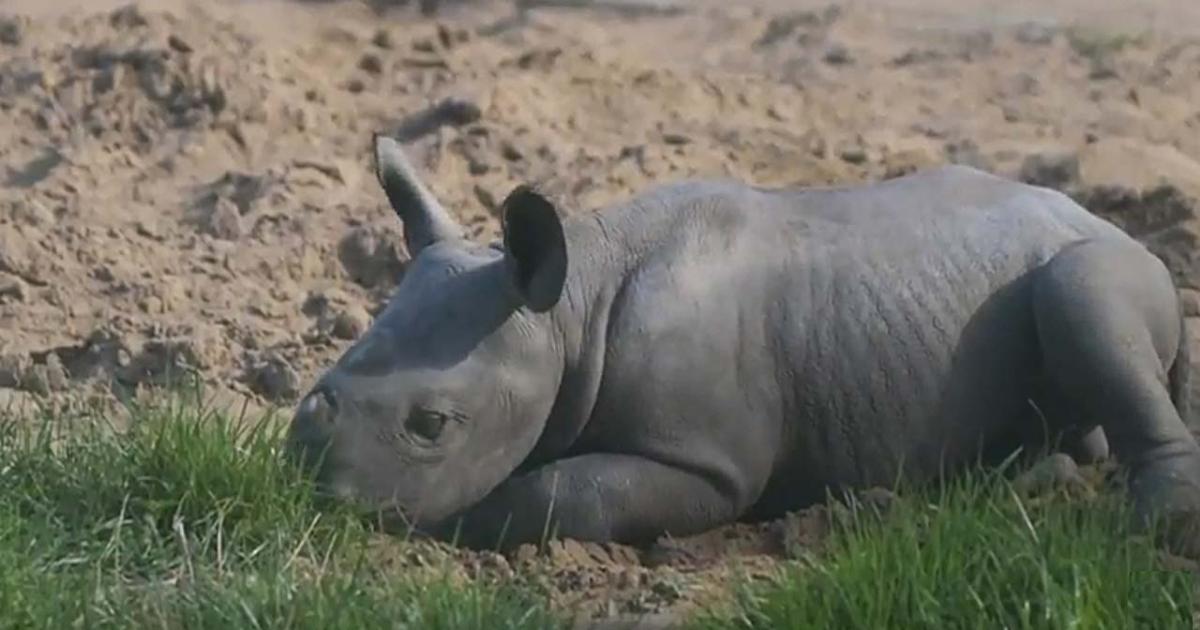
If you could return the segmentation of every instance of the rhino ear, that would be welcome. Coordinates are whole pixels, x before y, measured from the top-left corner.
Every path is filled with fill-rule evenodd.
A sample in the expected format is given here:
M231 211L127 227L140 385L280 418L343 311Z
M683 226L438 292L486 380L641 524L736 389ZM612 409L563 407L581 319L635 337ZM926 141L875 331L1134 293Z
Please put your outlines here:
M514 288L526 306L537 313L551 309L558 301L564 288L567 266L567 250L562 225L553 203L527 186L522 185L513 190L502 204L502 224L507 266Z
M394 210L404 226L405 241L410 255L415 257L421 249L437 241L461 238L462 230L418 178L415 170L404 154L398 140L376 133L373 137L376 176Z

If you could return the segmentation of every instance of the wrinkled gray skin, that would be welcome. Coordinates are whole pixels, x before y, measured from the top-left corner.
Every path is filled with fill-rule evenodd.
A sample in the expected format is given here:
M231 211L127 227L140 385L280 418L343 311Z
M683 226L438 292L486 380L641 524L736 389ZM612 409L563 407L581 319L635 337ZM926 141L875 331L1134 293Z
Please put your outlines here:
M1088 461L1113 453L1130 473L1138 515L1178 514L1200 507L1200 449L1183 425L1187 361L1177 294L1165 267L1136 241L1056 192L1012 182L964 167L945 167L872 185L772 191L733 183L685 183L661 187L614 207L561 221L550 201L521 186L503 202L504 246L474 246L420 183L394 140L376 139L378 179L403 222L413 259L390 305L301 402L291 430L292 453L323 453L318 478L328 491L432 532L460 525L461 542L500 548L539 540L546 530L577 539L640 543L664 534L689 535L741 518L771 516L821 500L826 493L894 483L900 477L927 482L977 462L996 462L1020 447L1055 446Z

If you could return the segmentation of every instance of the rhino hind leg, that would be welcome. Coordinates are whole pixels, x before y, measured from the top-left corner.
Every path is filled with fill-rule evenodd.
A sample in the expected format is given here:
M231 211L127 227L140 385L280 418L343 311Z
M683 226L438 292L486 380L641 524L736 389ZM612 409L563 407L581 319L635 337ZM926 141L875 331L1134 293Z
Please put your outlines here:
M1095 240L1077 243L1062 251L1033 274L1033 308L1046 378L1083 416L1096 420L1119 464L1127 469L1135 513L1142 525L1157 517L1167 517L1167 524L1200 522L1200 448L1188 430L1172 393L1172 381L1184 366L1176 366L1184 339L1177 295L1165 266L1135 241ZM1189 546L1200 543L1195 535L1188 534Z

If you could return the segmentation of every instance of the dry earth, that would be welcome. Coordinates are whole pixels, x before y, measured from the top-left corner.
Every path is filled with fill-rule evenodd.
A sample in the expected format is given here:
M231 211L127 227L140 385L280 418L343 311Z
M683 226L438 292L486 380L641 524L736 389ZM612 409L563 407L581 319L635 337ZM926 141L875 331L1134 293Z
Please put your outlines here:
M147 388L180 371L197 374L222 401L287 406L368 323L405 269L401 230L370 174L369 135L379 130L402 134L435 192L481 240L497 234L494 206L517 182L536 182L569 212L587 212L656 183L688 177L730 176L769 186L878 180L937 163L964 163L1065 190L1141 238L1168 262L1184 289L1195 339L1200 337L1200 5L1190 0L1145 0L1141 2L889 0L856 3L679 1L680 11L514 7L510 1L449 2L432 18L407 3L261 0L109 2L10 0L0 10L0 404ZM632 594L611 606L656 608L637 598L695 599L685 570L694 554L670 554L669 569L649 569L654 554L571 545L557 548L564 565L594 565ZM695 544L750 567L780 554L788 522L719 531ZM595 594L586 572L575 572L558 591Z

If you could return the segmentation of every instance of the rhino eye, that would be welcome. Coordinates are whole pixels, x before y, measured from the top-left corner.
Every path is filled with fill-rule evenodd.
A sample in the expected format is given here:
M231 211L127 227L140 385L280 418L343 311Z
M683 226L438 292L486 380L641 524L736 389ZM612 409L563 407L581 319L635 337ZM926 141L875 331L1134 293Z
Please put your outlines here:
M408 418L406 424L408 430L422 440L433 442L439 438L448 418L443 414L431 411L418 409L413 411Z

